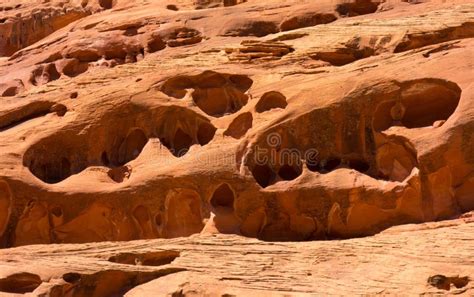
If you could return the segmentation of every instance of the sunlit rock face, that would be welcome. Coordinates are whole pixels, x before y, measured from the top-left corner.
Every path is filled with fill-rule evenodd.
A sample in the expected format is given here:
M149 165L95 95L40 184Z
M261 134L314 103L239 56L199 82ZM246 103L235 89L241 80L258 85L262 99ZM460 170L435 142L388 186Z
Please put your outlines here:
M22 1L0 3L0 246L6 248L39 244L96 244L107 242L160 239L241 236L244 242L323 241L373 236L397 225L433 222L462 216L474 209L474 89L471 60L474 55L474 5L465 0L399 1L355 0L351 1L159 0ZM153 268L144 276L133 270L113 270L113 265L163 266L181 258L177 250L132 252L131 247L110 259L112 269L91 269L88 274L69 271L64 282L77 285L73 296L101 296L121 294L158 276ZM44 287L45 275L31 270L0 272L0 292L26 293L42 288L53 296L64 296L70 288L66 285ZM430 278L436 289L463 283L452 275ZM112 279L120 280L113 290L105 285ZM89 292L86 282L102 283ZM178 265L160 276L181 271Z

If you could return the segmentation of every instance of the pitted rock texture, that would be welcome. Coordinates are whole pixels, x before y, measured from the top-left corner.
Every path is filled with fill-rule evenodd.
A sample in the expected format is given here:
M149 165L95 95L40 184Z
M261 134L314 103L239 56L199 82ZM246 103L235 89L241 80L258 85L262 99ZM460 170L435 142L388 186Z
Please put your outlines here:
M231 1L153 0L131 2L122 0L76 1L20 1L15 4L0 4L0 195L0 247L8 248L36 244L93 244L110 241L130 247L105 258L112 267L66 272L48 285L50 296L120 296L144 283L188 268L163 266L183 258L183 250L149 251L133 250L133 240L163 239L162 243L185 242L192 239L166 240L199 234L213 242L211 234L231 234L235 245L264 241L322 241L316 246L347 244L340 240L373 235L361 243L395 225L416 224L456 218L474 210L474 101L473 66L474 54L474 4L466 0L397 1L355 0L350 1L310 0ZM38 271L8 268L9 274L1 272L0 291L12 293L35 292L44 286L46 276ZM426 275L424 283L441 290L468 288L470 272L449 271ZM257 290L290 292L301 285L289 282L285 288L264 285L265 278ZM313 285L293 293L333 292L331 288L316 289ZM197 291L196 295L218 293L221 287L213 283L214 291ZM381 293L361 284L358 293ZM459 253L464 255L468 248L463 244ZM116 279L115 287L107 284Z
M393 227L375 236L341 241L283 242L266 242L234 235L195 235L187 238L163 239L117 243L113 242L65 245L36 245L0 250L0 296L14 296L5 292L25 292L35 296L122 296L130 297L157 296L342 296L350 295L391 296L419 295L436 296L450 295L471 296L474 292L474 265L473 258L474 223L473 212L458 219L434 223Z

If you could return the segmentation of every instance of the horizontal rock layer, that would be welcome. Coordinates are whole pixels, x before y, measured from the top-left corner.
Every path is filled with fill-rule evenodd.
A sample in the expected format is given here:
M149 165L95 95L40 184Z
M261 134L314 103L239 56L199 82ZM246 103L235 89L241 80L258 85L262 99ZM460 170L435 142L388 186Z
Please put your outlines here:
M437 230L409 230L392 235L385 230L396 225L415 224L458 218L474 209L474 117L472 73L474 5L465 0L401 1L232 1L97 1L56 2L24 1L0 7L0 117L0 244L7 256L32 252L32 265L46 266L38 255L48 247L27 247L33 244L82 244L57 246L57 256L73 257L71 266L43 271L28 269L29 263L0 262L0 292L47 292L52 296L146 295L157 287L171 294L268 294L357 292L361 294L453 292L461 293L470 291L472 272L468 267L470 219L457 219ZM417 254L392 270L381 261L395 262L397 251L388 258L367 257L391 249ZM304 268L312 252L325 259L322 251L338 250L327 263ZM440 252L453 253L453 258L440 258L437 268L414 264ZM448 244L435 246L433 239L447 237L459 250L448 250ZM74 247L90 252L91 257L74 254ZM195 263L210 263L219 258L207 271ZM419 265L403 272L402 265ZM288 241L322 241L307 243L282 243ZM200 276L197 271L205 272L216 278ZM90 268L80 268L79 263L90 263ZM359 268L349 271L352 260ZM357 274L370 278L365 284ZM449 260L457 263L448 269ZM203 247L217 246L205 252ZM228 248L236 254L223 253Z

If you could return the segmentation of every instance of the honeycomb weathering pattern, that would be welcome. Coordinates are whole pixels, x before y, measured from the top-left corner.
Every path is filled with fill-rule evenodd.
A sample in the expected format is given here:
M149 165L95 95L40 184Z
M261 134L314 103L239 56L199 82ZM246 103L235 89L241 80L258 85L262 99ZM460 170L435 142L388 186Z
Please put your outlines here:
M35 244L74 244L99 250L111 241L127 247L122 251L108 250L92 267L51 271L32 269L17 270L1 259L0 280L0 292L82 296L137 295L145 282L159 279L171 287L177 285L175 275L194 275L178 245L133 250L134 240L189 243L205 241L217 251L227 242L215 243L217 239L228 238L269 247L262 255L275 253L270 242L305 241L300 247L351 238L366 244L406 224L437 226L432 222L456 218L460 221L474 209L474 109L473 93L474 5L467 0L395 1L359 0L344 1L256 0L157 1L91 0L64 3L21 0L0 4L0 242L2 248L36 249ZM290 290L294 286L296 293L313 293L318 273L298 270L306 285L279 287L266 275L258 286L221 271L221 282L250 290L239 294ZM472 290L461 271L431 272L424 280L425 290ZM205 281L196 294L233 294L214 284L208 292ZM369 288L377 279L356 293L374 293Z

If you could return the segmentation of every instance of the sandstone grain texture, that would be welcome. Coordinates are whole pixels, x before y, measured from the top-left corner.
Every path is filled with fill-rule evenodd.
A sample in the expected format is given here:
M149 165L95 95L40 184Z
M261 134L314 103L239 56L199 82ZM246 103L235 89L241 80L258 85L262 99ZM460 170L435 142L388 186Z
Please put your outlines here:
M38 296L149 296L153 295L188 296L220 296L390 294L435 294L448 293L472 295L474 182L474 4L467 0L432 1L364 0L342 1L277 0L261 1L122 0L44 1L0 2L0 247L0 294L31 293Z

